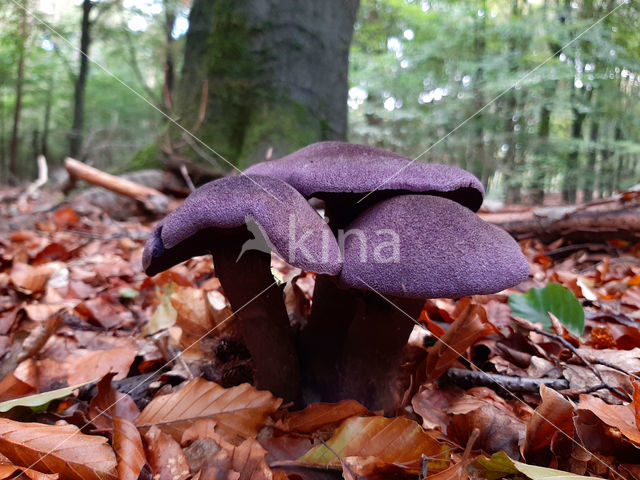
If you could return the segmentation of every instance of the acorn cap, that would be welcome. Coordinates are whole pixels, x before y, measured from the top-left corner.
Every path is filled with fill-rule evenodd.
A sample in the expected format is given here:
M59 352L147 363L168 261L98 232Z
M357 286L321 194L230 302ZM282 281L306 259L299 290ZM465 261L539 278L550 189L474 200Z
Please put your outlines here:
M468 209L453 201L440 197L424 195L400 195L384 201L365 211L349 226L345 240L343 266L339 282L346 286L366 290L374 290L382 294L413 298L457 298L470 295L494 293L516 285L529 276L529 265L517 243L507 232L484 221Z
M336 240L328 226L309 204L304 197L291 186L277 179L256 175L244 175L222 178L205 184L190 195L183 204L161 221L153 231L145 247L143 255L143 265L147 274L153 275L189 258L207 253L215 244L216 236L244 233L238 241L246 241L246 229L242 228L249 224L249 230L257 237L262 234L269 247L289 264L307 271L335 275L339 273L341 267L340 254ZM263 249L258 238L244 243L249 248ZM257 231L250 226L257 225Z
M361 145L333 141L314 143L280 159L256 164L247 169L244 173L265 175L283 180L294 187L307 198L313 197L324 198L329 194L355 193L360 194L375 192L417 193L436 195L449 198L475 211L480 208L484 195L484 189L480 181L470 173L457 167L416 161L382 149Z

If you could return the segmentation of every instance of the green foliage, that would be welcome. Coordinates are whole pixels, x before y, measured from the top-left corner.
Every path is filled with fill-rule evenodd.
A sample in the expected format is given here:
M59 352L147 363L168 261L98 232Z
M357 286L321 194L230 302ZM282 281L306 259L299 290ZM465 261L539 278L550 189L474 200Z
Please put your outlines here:
M559 284L551 283L543 288L532 288L524 294L510 294L508 302L513 315L535 323L541 323L546 330L551 328L550 312L573 334L579 336L583 334L585 315L580 302L570 290Z
M531 194L535 189L561 190L570 165L580 189L592 189L604 193L636 183L639 178L637 149L640 144L640 97L638 7L627 3L601 21L614 5L604 2L502 2L483 0L468 2L434 2L423 0L362 0L351 53L350 140L383 146L413 157L425 152L421 160L453 164L469 169L486 183L490 196ZM579 132L573 127L579 114L585 115ZM599 127L595 140L590 137L594 126ZM551 112L546 123L545 109Z
M516 476L513 478L527 478L533 480L575 480L592 478L554 469L525 464L511 459L503 452L499 452L494 454L489 458L482 456L477 457L472 463L470 468L477 477L489 480L497 480L502 478Z

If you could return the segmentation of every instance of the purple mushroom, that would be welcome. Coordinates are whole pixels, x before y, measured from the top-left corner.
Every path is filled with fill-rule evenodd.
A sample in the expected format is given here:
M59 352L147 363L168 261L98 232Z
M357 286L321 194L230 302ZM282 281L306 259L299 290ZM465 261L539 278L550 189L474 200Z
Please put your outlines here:
M216 274L229 301L240 322L243 336L253 360L256 387L267 389L288 400L297 400L299 391L299 365L281 288L274 280L270 270L270 249L290 264L308 271L337 276L341 268L340 254L336 240L326 223L294 188L278 179L255 175L221 178L206 184L190 195L180 207L166 217L154 230L146 245L143 257L143 266L150 276L194 256L208 253L212 255ZM253 237L262 234L267 244Z
M308 198L314 197L322 200L329 225L336 236L366 209L386 199L399 195L411 193L448 198L475 212L481 207L485 189L475 176L457 167L419 162L379 148L340 142L319 142L308 146L278 160L263 162L250 167L246 172L271 176L287 182ZM304 386L308 399L335 400L343 397L335 381L350 322L362 308L363 299L352 291L337 286L335 277L320 274L316 279L312 312L306 326L299 336ZM418 317L421 305L414 308ZM373 296L368 302L378 301Z
M401 352L414 325L412 318L416 318L426 298L457 298L470 295L494 293L516 285L529 276L529 266L517 243L508 233L482 220L470 210L453 201L441 197L417 195L402 195L381 202L363 213L348 227L344 247L340 283L347 287L363 290L363 308L358 312L350 326L341 365L340 392L342 396L361 399L371 408L391 409L395 402L391 386L399 366ZM376 372L375 378L365 372Z

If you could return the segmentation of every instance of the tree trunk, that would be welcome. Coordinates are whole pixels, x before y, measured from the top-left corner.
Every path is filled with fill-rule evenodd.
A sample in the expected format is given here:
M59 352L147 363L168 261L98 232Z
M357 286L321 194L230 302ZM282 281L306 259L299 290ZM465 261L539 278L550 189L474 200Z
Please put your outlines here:
M472 114L483 109L486 103L483 93L484 83L484 71L483 66L486 47L486 0L481 0L481 4L480 8L485 11L485 15L479 16L474 11L474 16L476 20L474 24L474 54L478 66L475 77L472 84L474 93L473 111ZM475 116L473 121L474 125L474 130L472 142L471 161L470 169L473 174L481 180L485 186L487 183L490 169L486 163L488 159L485 152L484 143L484 116L482 111Z
M514 132L514 116L516 115L518 104L515 89L511 89L505 94L506 102L505 110L507 118L505 122L505 143L508 148L506 152L504 162L507 168L506 181L506 203L510 204L521 203L521 187L522 187L520 167L517 162L516 151L516 136ZM508 43L509 47L508 61L510 74L516 75L517 71L516 59L517 51L517 45L512 33ZM519 11L518 0L512 0L511 5L511 17L514 21L519 15Z
M16 79L16 93L14 110L12 131L10 144L9 161L9 181L13 183L17 180L18 172L18 159L19 127L22 104L22 98L24 78L24 68L27 37L27 32L26 28L28 5L26 1L22 13L20 28L20 40Z
M593 194L596 188L596 178L595 171L598 151L597 144L596 146L599 136L599 122L595 116L591 119L590 138L591 143L589 153L586 176L584 186L584 201L589 203L593 198Z
M636 241L640 238L640 192L628 192L611 198L594 201L580 205L549 207L538 208L522 212L480 214L481 219L499 226L510 233L518 240L530 238L538 238L545 242L550 242L561 237L567 240L582 242L588 242L615 239L624 239Z
M235 165L242 167L265 158L265 154L271 147L275 158L317 140L344 139L347 126L347 78L349 49L358 0L325 0L321 2L286 0L195 0L190 15L190 28L187 34L181 82L176 97L176 108L181 114L183 126L190 129L199 124L198 116L203 100L203 84L208 83L205 117L196 135ZM221 161L220 168L229 169L228 165Z
M163 0L165 15L165 58L163 68L164 72L163 95L163 100L166 111L171 112L173 104L173 95L175 80L175 74L174 45L174 39L172 34L176 18L172 3L166 0Z
M94 4L91 0L83 0L82 9L80 52L79 56L80 66L78 74L75 81L73 122L70 137L70 157L79 158L82 145L82 132L84 124L84 108L86 87L89 67L89 61L88 57L91 40L91 27L90 14Z
M565 202L571 204L575 203L577 194L579 171L579 158L580 150L579 143L582 139L583 135L583 124L587 114L575 105L573 108L573 120L571 126L571 137L575 144L572 148L567 157L566 172L562 188L562 197ZM571 94L571 99L572 103L578 102L577 93L577 89L574 87ZM591 97L588 94L587 98Z
M42 154L46 158L48 155L48 144L50 129L51 117L51 113L53 98L53 75L49 77L46 101L43 125L43 130L40 149Z

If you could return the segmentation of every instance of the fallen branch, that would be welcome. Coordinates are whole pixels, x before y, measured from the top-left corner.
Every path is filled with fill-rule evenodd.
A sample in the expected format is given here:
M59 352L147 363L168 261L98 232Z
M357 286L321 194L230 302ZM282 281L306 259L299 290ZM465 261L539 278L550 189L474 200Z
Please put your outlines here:
M38 178L32 183L28 187L26 191L26 195L29 196L36 192L36 191L48 181L48 168L46 159L44 155L40 155L37 157L38 173Z
M499 387L507 391L507 393L538 393L541 385L544 385L555 390L563 390L569 388L569 381L563 378L539 378L519 377L497 374L491 374L481 371L475 371L458 368L450 368L446 373L445 377L451 382L464 388L470 388L479 386L483 386L493 388Z
M163 214L167 213L169 198L157 190L101 171L71 158L65 158L65 166L71 177L75 179L81 179L87 182L104 188L119 194L132 198L141 203L146 210L155 214Z
M590 242L615 238L634 240L640 239L640 192L630 191L607 199L594 201L582 205L546 207L529 210L522 212L498 213L485 213L480 215L483 220L501 227L513 235L516 239L539 238L546 242L562 237L575 241L583 241Z

